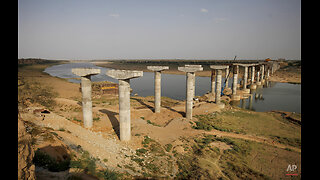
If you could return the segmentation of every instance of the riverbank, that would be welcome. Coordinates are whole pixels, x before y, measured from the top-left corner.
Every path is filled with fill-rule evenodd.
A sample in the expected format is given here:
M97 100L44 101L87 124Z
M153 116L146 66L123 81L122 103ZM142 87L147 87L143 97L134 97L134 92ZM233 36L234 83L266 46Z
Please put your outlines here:
M19 114L32 138L32 147L35 151L39 148L42 152L50 154L55 158L65 156L70 157L72 162L68 171L52 173L36 166L36 177L81 177L85 178L100 177L99 171L108 172L121 179L143 177L165 178L170 179L177 177L187 179L198 177L216 179L221 178L234 179L240 175L245 178L254 178L264 177L274 179L284 178L287 167L293 160L297 166L301 167L301 125L289 119L296 118L301 117L296 114L286 114L274 112L256 112L245 110L227 104L222 110L213 103L201 102L194 102L194 116L190 122L184 119L185 102L162 97L161 113L157 114L153 113L153 96L143 97L135 96L131 97L132 140L126 143L119 141L118 133L119 129L119 108L117 95L104 94L100 95L93 93L93 129L87 129L83 128L80 85L61 78L53 77L42 71L50 65L43 64L35 64L18 68L19 100L23 100L27 107L20 107ZM43 100L30 102L29 96L43 98L43 93L47 94L46 98L53 99L55 103L42 106ZM83 159L84 152L88 153L92 158ZM49 113L41 113L41 109L47 109ZM76 161L84 166L75 166ZM301 168L296 172L300 176ZM39 84L33 87L34 82ZM91 165L84 162L92 162Z

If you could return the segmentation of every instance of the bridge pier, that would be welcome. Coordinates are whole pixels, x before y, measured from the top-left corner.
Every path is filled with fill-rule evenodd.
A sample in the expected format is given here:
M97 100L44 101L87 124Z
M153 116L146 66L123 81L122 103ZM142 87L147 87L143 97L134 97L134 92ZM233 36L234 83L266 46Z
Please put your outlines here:
M81 83L82 99L82 103L83 119L84 127L87 128L91 128L93 124L92 111L92 104L91 95L92 91L91 84L91 76L94 75L95 75L100 73L100 69L86 68L73 68L72 71L72 73L78 76L81 76Z
M257 87L258 86L254 83L255 71L255 65L252 65L251 70L251 83L250 88L251 90L255 90Z
M156 113L160 113L161 101L161 71L165 70L170 68L167 66L147 66L147 69L154 71L154 104L155 108L154 111Z
M233 78L232 91L231 100L235 101L239 101L240 99L240 95L237 94L238 75L238 71L239 67L238 64L233 64Z
M195 72L200 71L204 70L203 69L201 65L186 65L183 67L178 67L178 70L181 71L186 72L186 111L186 119L191 120L192 118L193 99L194 98L195 90Z
M139 71L119 70L110 70L106 72L106 75L119 80L119 112L120 136L120 140L123 141L129 141L131 138L131 119L130 114L131 116L130 105L130 79L135 78L137 78L143 76L143 71Z
M216 81L216 88L215 92L216 90L215 97L215 103L222 108L224 108L224 103L221 103L221 91L222 75L222 70L226 69L229 67L226 65L210 65L210 68L216 71L216 76L217 74Z

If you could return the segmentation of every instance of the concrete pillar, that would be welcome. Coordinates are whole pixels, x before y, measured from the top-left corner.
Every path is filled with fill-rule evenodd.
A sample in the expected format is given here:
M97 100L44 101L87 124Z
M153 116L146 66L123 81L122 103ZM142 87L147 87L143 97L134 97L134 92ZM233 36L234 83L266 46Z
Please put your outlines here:
M193 100L195 92L195 72L200 71L204 70L203 69L201 65L186 65L183 67L178 67L178 70L181 71L186 72L186 109L185 107L186 114L186 118L189 120L193 119L192 118L192 114Z
M248 73L248 68L246 65L244 68L243 83L243 90L246 90L247 88Z
M143 76L143 71L139 71L119 70L110 70L106 72L106 75L119 80L119 109L120 139L122 141L129 141L131 138L131 119L130 114L131 116L130 109L130 79L139 77Z
M221 87L222 75L222 71L221 69L217 69L216 72L217 72L216 85L216 89L215 100L216 104L220 104L221 96Z
M215 77L215 70L211 70L211 91L212 95L215 95L215 82L216 84L215 80L216 82Z
M265 65L262 64L261 67L261 80L260 80L262 83L263 85L265 77L264 76L265 69Z
M92 103L91 96L92 92L91 83L91 77L89 76L85 77L81 77L81 83L82 99L83 117L83 121L85 129L86 128L91 128L93 124L92 111Z
M255 83L254 82L255 72L255 66L252 66L251 69L252 69L251 72L251 84Z
M225 89L228 88L229 76L228 77L229 71L229 66L227 66L226 71L225 77L226 79Z
M161 102L161 72L157 71L155 71L154 74L154 111L155 113L159 113L160 112Z
M233 78L232 91L231 100L235 101L239 101L240 99L240 95L237 94L237 90L238 78L238 70L239 66L238 65L234 65L233 68Z
M253 64L245 64L235 63L232 65L237 65L243 67L244 67L244 72L242 82L243 86L242 91L244 93L250 93L250 89L247 89L248 81L248 68L249 68L250 72L253 72L250 70L252 69L248 67L253 66L251 65ZM250 74L252 75L252 73Z
M215 92L216 90L215 97L215 102L219 107L224 108L224 103L221 103L220 100L221 96L222 80L222 70L226 69L229 67L225 65L211 65L210 68L216 71L216 76L217 74L216 81L216 88Z
M120 140L126 141L130 140L131 136L131 122L130 99L130 79L125 79L123 80L119 79L119 89L118 87L119 93L119 114L120 136Z
M252 65L251 70L251 82L250 89L253 90L257 88L256 84L254 83L255 71L255 65Z
M100 73L100 69L86 68L73 68L72 71L72 73L78 76L81 76L81 83L82 99L82 103L83 119L84 127L87 128L91 128L93 124L92 111L91 88L91 76L94 75L98 74Z
M154 71L154 104L155 108L154 111L156 113L160 113L161 101L161 71L165 70L170 68L167 66L147 66L147 69Z
M232 90L232 94L235 95L236 94L237 86L238 82L237 84L238 78L238 67L236 64L233 68L233 79Z
M186 118L188 119L192 119L192 115L193 101L195 90L195 73L193 72L187 72L186 75L186 89L187 87L186 96Z
M251 69L249 65L248 68L248 79L247 83L250 84L251 82Z
M260 86L261 85L260 76L260 69L261 71L260 67L258 67L257 72L257 78L256 85Z

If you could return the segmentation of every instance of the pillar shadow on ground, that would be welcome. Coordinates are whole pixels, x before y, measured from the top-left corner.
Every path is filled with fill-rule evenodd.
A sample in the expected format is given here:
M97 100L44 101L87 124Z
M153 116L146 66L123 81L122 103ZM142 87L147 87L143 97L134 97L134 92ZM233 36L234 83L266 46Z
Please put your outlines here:
M120 130L119 121L115 116L115 115L119 115L120 114L112 111L110 111L106 109L101 109L98 111L107 115L112 125L113 129L120 140Z
M145 103L140 99L132 97L130 98L139 102L139 103L147 108L149 108L152 112L156 112L155 111L154 107L149 105Z
M184 117L185 117L186 113L182 111L178 111L174 109L173 110L170 106L166 106L162 105L160 106L163 107L169 110L180 114ZM150 102L150 101L149 100L149 102Z

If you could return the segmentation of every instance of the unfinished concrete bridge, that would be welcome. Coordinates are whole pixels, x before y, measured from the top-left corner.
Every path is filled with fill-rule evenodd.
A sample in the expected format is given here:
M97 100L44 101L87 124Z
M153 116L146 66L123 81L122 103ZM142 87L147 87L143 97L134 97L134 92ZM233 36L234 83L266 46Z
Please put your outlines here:
M213 99L219 108L224 108L225 104L221 102L222 89L229 89L227 81L228 82L231 73L233 78L232 85L231 101L238 101L247 94L255 90L258 86L262 86L277 69L281 68L278 62L270 61L272 62L254 63L228 63L221 65L210 65L211 73L211 95L216 98ZM131 139L130 98L130 79L143 76L143 71L119 70L108 70L106 75L119 80L118 90L119 98L119 107L120 141L128 141ZM90 68L75 68L71 71L76 75L81 77L82 102L82 106L84 125L85 128L92 128L93 121L92 114L91 85L91 76L96 75L100 73L100 69ZM186 95L185 118L189 120L192 119L193 104L195 93L195 72L203 71L202 65L186 64L183 66L178 67L178 70L186 73ZM147 66L147 69L154 71L154 113L160 113L161 101L161 72L170 68L167 66ZM238 81L239 68L244 68L244 73L240 85ZM222 71L226 71L224 84L222 87ZM241 94L237 91L240 90Z

